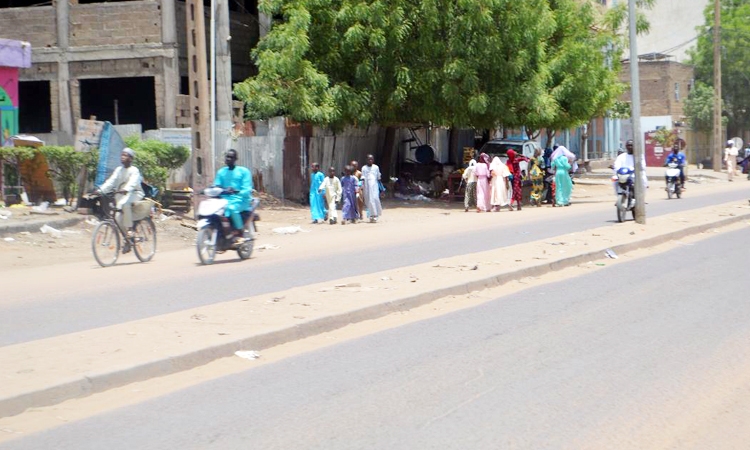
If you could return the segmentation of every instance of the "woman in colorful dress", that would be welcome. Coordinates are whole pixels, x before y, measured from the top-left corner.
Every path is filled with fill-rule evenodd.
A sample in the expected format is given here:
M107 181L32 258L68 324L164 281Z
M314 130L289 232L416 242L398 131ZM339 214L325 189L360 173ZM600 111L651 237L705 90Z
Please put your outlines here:
M529 159L523 156L518 155L514 150L510 149L507 151L508 159L508 166L512 168L511 173L513 177L512 184L512 197L510 205L512 211L513 203L515 201L518 209L520 212L522 205L522 175L520 167L520 162L525 161L529 161Z
M544 191L544 181L545 175L543 167L544 161L541 156L542 154L541 149L537 148L534 153L534 157L530 160L529 167L529 174L532 184L532 191L530 197L531 203L541 208L543 189Z

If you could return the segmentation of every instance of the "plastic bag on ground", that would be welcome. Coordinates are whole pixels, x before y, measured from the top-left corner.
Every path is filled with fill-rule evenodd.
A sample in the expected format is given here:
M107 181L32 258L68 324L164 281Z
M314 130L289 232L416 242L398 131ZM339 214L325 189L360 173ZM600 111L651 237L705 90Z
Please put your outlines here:
M276 234L294 234L300 232L307 232L309 231L303 229L299 226L289 226L287 227L283 227L275 228L271 231Z
M49 234L53 237L58 238L62 237L62 232L46 224L39 228L41 232L45 234Z

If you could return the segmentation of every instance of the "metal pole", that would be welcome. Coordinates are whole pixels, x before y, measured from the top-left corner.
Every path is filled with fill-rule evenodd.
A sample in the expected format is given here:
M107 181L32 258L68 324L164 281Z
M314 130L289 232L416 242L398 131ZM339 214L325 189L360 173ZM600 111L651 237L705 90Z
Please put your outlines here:
M646 224L645 193L646 187L644 182L645 168L643 162L644 155L643 142L643 136L641 132L640 119L641 119L640 102L639 63L637 50L636 23L636 0L629 0L629 34L631 89L631 102L634 156L635 166L635 190L636 204L634 210L636 223L642 224Z
M216 0L211 0L210 5L211 10L210 21L210 102L210 140L211 156L209 165L210 169L210 173L215 173L216 145Z
M720 0L714 0L714 28L713 32L714 58L714 93L713 138L713 156L712 160L713 166L713 171L720 172L722 168L722 161L723 157L722 152L723 147L721 102L722 93L721 82L721 72L720 33L721 17Z

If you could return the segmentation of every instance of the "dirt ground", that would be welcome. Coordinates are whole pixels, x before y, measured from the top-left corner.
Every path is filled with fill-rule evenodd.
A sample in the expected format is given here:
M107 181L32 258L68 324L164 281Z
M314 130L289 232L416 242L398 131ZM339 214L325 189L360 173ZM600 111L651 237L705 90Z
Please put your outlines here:
M352 245L368 246L364 239L387 239L393 243L426 236L450 235L454 230L473 228L480 229L494 226L498 221L518 223L521 227L525 221L543 220L573 211L592 210L613 201L612 185L604 179L578 181L572 196L573 206L557 213L550 206L526 207L520 212L505 211L478 215L474 212L464 213L462 202L449 202L437 200L431 202L385 199L383 219L377 224L361 223L347 226L322 224L311 225L308 207L289 202L283 202L265 195L261 198L259 230L254 257L261 255L266 259L275 260L298 256L300 249L316 249L323 245L333 246L328 251L336 252L337 247ZM0 237L0 269L22 269L93 260L91 252L91 234L95 225L93 216L77 225L65 228L59 238L39 232L23 232ZM195 223L191 214L156 217L158 254L195 247L196 232L192 227ZM700 184L691 184L687 195L733 187L728 183L705 182ZM39 216L31 216L28 209L13 209L12 221L39 220ZM298 233L294 235L282 235L274 233L275 228L297 226L312 233ZM55 219L81 216L58 209ZM649 195L663 196L663 190L652 189Z

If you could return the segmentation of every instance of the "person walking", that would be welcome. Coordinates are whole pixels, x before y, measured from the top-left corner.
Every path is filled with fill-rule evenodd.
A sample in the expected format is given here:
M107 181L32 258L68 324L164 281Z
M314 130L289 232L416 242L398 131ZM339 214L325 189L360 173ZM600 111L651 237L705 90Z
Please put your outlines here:
M509 176L510 178L510 172L506 164L502 163L499 157L494 157L490 166L491 179L490 184L491 190L490 203L493 211L500 211L501 207L508 206L512 211L512 209L508 200L508 195L510 187Z
M363 194L365 206L367 210L370 222L377 222L382 213L382 208L380 200L380 186L381 174L378 166L374 162L374 156L370 154L367 157L367 163L362 169L362 174Z
M309 198L312 222L314 224L323 222L326 217L326 213L323 196L319 193L319 188L325 177L323 173L320 170L319 163L315 162L311 167L312 171Z
M551 148L546 148L543 155L544 171L544 203L551 204L554 206L555 200L554 170L552 169L551 158L553 151Z
M519 212L522 208L522 173L520 167L520 162L525 161L528 163L529 159L523 156L519 155L512 149L507 149L508 160L508 164L512 169L511 173L513 177L512 186L512 198L510 204L512 210L514 200L516 203Z
M569 206L572 192L572 181L569 172L572 166L571 165L569 159L566 155L562 154L552 161L552 165L555 171L555 206Z
M477 204L477 178L475 172L476 161L473 158L469 163L468 167L465 169L462 175L462 179L466 184L464 199L465 212L469 212L469 208L475 208Z
M349 163L352 167L352 175L357 179L358 185L357 197L356 206L357 215L359 220L364 220L364 209L365 211L364 201L362 181L362 173L359 169L359 164L357 160L353 160Z
M723 159L727 166L728 181L732 182L736 174L737 176L736 169L737 157L739 153L732 140L727 141L727 146L724 151L724 159Z
M345 225L347 221L355 223L358 218L357 207L357 195L359 192L359 182L357 178L352 175L353 169L351 165L347 165L344 170L345 176L341 179L342 195L342 220L341 224Z
M491 176L489 166L489 156L483 152L479 157L479 161L476 165L474 171L477 178L476 190L477 192L477 212L486 212L490 210L490 193L489 181Z
M326 200L328 208L328 220L331 225L337 223L337 212L336 203L340 200L342 192L342 187L339 178L335 176L335 167L329 167L328 175L319 186L318 191L321 192Z
M544 172L543 167L544 161L542 157L541 158L542 153L541 149L537 148L534 153L534 154L529 163L529 174L532 184L532 191L530 197L531 203L541 208L543 189L544 191Z

